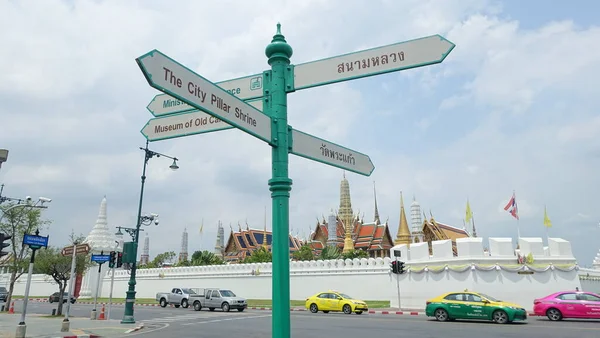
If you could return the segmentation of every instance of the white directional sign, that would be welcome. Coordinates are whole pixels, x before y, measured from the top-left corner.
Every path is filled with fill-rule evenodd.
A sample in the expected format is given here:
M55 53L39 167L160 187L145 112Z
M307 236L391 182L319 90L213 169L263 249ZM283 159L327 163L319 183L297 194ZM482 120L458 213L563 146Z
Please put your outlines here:
M145 136L147 140L151 142L181 137L230 129L234 127L217 118L198 110L195 110L186 112L150 119L140 132ZM262 99L249 102L251 105L262 111Z
M154 50L136 59L149 84L153 87L163 92L234 126L266 142L271 143L271 118L265 114L199 75L190 70L157 50Z
M289 153L302 157L367 176L370 176L374 169L374 166L369 156L349 149L300 131L292 129L292 149Z
M385 46L296 65L294 71L294 88L299 90L359 78L407 69L425 66L442 62L456 45L439 35L434 35L422 38Z
M243 100L247 100L262 97L263 93L262 74L257 74L249 76L215 83L218 86L224 89L231 94ZM155 96L147 107L147 108L155 117L188 111L197 109L182 101L165 94L160 94Z

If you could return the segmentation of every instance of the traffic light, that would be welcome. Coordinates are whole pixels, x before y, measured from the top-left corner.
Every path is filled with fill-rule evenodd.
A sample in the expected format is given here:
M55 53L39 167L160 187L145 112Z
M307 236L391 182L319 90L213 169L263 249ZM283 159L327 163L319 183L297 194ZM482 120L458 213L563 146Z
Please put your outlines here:
M391 264L392 272L395 274L399 273L398 272L398 261L392 261Z
M9 254L9 252L5 252L4 249L5 248L11 245L9 241L9 243L4 243L4 242L9 240L13 237L4 233L0 233L0 257L2 257Z
M111 251L110 253L109 264L109 268L114 268L115 264L116 253L115 251Z
M123 265L123 254L122 252L118 252L117 255L116 267L119 268Z
M405 263L401 261L397 261L397 268L398 274L402 274L406 272L405 269L404 265Z

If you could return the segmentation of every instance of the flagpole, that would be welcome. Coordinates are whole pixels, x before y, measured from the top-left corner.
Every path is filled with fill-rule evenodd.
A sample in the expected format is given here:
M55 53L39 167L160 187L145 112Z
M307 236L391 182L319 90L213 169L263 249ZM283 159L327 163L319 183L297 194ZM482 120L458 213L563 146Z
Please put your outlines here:
M517 233L518 231L517 246L519 243L519 241L521 237L520 232L520 219L518 215L518 205L516 202L516 193L514 189L513 191L513 196L515 200L515 206L517 209L516 213L517 217Z

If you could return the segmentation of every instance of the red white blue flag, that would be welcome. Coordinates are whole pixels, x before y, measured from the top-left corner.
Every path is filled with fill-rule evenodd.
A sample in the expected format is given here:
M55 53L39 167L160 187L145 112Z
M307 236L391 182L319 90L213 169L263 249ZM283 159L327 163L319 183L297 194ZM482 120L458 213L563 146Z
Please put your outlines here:
M518 211L515 194L513 193L512 197L504 208L504 210L508 211L512 216L518 220L519 220Z

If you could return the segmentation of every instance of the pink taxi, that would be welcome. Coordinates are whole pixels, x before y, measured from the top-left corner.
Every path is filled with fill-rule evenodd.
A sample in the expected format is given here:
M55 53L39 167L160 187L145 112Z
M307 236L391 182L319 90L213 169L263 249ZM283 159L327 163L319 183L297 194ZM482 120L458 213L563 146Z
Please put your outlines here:
M600 295L588 292L574 291L561 291L539 299L534 299L534 313L539 316L546 316L553 321L558 321L565 318L600 319Z

